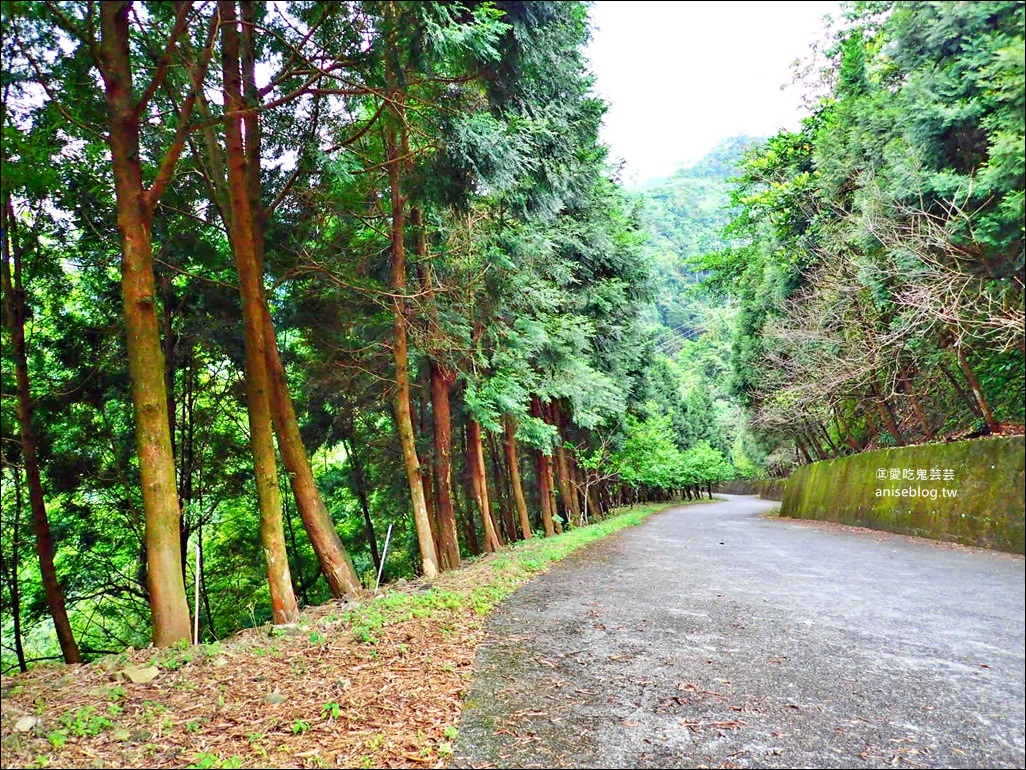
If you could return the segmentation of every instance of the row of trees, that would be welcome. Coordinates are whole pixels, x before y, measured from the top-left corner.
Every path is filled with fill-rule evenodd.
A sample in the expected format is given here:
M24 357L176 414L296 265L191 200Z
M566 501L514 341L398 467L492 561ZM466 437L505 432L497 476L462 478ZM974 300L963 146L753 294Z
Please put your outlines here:
M637 206L611 181L597 134L603 107L592 95L581 52L588 30L583 3L280 3L221 2L10 2L3 7L3 565L4 652L21 666L50 653L52 627L66 661L147 642L165 646L192 636L184 584L199 578L201 634L211 639L248 623L293 621L300 604L355 592L380 565L381 527L401 525L388 572L431 576L506 542L584 522L630 496L623 488L671 489L715 480L693 463L661 481L630 460L640 454L651 343L641 320L653 290Z
M747 155L733 199L738 214L729 231L734 246L704 259L711 286L736 297L738 312L732 356L733 385L769 445L786 444L801 463L873 447L925 441L942 436L1001 432L1005 423L1022 423L1024 411L1024 277L1023 214L1024 164L1024 5L1016 2L940 3L881 2L852 4L823 59L809 68L805 83L815 107L799 132L778 134Z

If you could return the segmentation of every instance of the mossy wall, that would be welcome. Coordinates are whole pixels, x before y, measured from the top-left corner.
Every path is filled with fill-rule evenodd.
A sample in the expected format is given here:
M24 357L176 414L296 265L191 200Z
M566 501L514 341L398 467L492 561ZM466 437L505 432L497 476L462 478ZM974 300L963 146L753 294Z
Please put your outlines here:
M824 520L1024 554L1024 511L1026 507L1026 440L1020 436L887 449L803 466L792 473L784 495L780 516Z

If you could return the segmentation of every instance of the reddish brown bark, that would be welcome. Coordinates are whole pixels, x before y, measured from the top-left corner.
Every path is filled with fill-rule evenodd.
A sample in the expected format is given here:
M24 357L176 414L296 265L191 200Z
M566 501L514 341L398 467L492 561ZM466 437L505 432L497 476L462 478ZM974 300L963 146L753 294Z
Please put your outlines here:
M468 468L465 465L463 474L464 496L454 496L453 501L458 520L462 525L467 546L471 554L475 556L480 555L481 549L470 501L474 500L473 486ZM466 509L461 509L461 499L467 501ZM462 456L466 457L465 444L464 440Z
M256 244L246 149L243 140L243 98L239 34L234 0L221 0L218 4L222 22L223 84L226 116L224 121L232 247L238 273L243 316L247 402L250 431L250 441L261 522L261 540L266 560L273 620L277 624L292 623L298 618L298 606L293 589L287 557L273 436L270 403L271 378L268 371L261 267Z
M437 554L439 538L438 523L435 509L435 505L433 485L433 473L426 471L422 473L421 478L430 527Z
M12 204L9 198L4 203L2 282L7 320L16 374L17 413L20 432L22 456L28 488L32 523L44 592L54 624L63 657L67 663L81 663L81 657L69 622L63 593L58 581L54 560L54 546L49 524L37 453L37 443L32 421L33 407L30 386L25 335L25 308L20 247L10 242L17 234L17 224ZM15 632L20 664L24 665L20 633L20 607L16 606L14 612L17 625ZM12 603L18 603L17 578L15 574Z
M568 463L565 448L563 444L563 435L561 415L558 403L552 402L548 407L549 417L548 421L557 429L557 439L554 452L556 477L561 501L563 506L565 520L580 523L580 513L571 483Z
M432 358L430 362L430 390L434 427L434 435L437 507L437 516L439 528L439 553L443 569L453 569L460 565L460 555L457 537L456 520L452 497L452 441L450 404L452 387L455 382L455 376Z
M535 454L536 476L537 474L542 519L547 537L555 534L554 508L552 500L552 493L550 480L552 476L551 465L551 457L540 450L536 450ZM543 419L543 411L539 398L535 395L531 396L531 408L532 416L539 419Z
M552 497L550 483L551 471L550 467L551 459L540 450L535 450L536 473L538 481L540 503L543 525L547 536L555 535L554 518L552 507Z
M877 385L873 383L872 388L879 417L894 440L897 446L904 446L905 442L893 412L889 404L881 394Z
M266 365L270 376L270 400L273 428L299 514L332 595L337 598L359 592L361 585L350 558L339 538L330 514L316 485L297 419L266 298L262 295ZM243 20L241 62L246 100L252 108L243 115L246 167L246 189L249 198L254 251L261 276L264 254L264 236L267 214L262 204L260 166L261 134L259 116L259 96L255 82L253 2L242 2ZM212 126L202 131L210 165L208 178L217 207L230 236L232 231L226 163ZM206 113L206 102L201 102L201 115Z
M386 138L391 204L391 252L392 272L395 381L395 403L396 421L410 490L423 574L430 579L439 573L439 562L431 530L421 478L422 470L417 451L410 402L410 388L408 366L407 320L408 304L405 294L406 288L404 197L401 190L402 171L408 151L404 133L401 141L395 129L389 129ZM390 96L398 123L405 124L405 104L401 92L392 91Z
M811 456L802 439L800 434L795 434L795 441L796 447L806 464L811 464L813 461Z
M153 205L174 163L172 154L166 157L153 188L146 190L142 180L139 115L133 98L129 40L129 15L131 3L100 3L102 72L109 115L109 133L122 255L122 287L126 329L126 343L146 530L147 581L155 645L166 646L191 637L189 614L184 588L179 544L181 512L179 507L167 409L163 356L160 340L152 256L151 229Z
M515 429L512 418L507 415L504 420L504 445L510 476L510 483L519 520L522 538L526 540L532 537L528 508L523 490L516 445L515 434Z
M494 434L487 433L488 454L491 459L491 465L495 498L499 508L501 525L501 532L500 541L510 542L517 539L517 530L514 522L510 498L505 485L506 475L502 467L502 456L499 451Z
M491 514L485 471L483 445L480 425L474 419L468 419L467 428L467 460L474 496L482 522L484 537L484 550L489 553L497 551L501 547Z
M299 426L275 339L275 333L266 305L262 301L265 327L265 355L271 381L271 412L278 445L300 516L332 595L338 598L344 595L354 595L360 591L361 585L353 564L338 535L330 514L316 485L307 453L300 433Z

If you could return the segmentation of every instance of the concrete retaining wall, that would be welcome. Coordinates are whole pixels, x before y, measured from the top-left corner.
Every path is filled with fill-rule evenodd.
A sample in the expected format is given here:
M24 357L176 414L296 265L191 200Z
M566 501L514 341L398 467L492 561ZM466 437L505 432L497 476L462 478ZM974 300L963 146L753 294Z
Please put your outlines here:
M1026 508L1026 440L1019 436L880 450L804 466L794 471L786 485L780 516L825 520L1019 553L1026 551L1024 515Z

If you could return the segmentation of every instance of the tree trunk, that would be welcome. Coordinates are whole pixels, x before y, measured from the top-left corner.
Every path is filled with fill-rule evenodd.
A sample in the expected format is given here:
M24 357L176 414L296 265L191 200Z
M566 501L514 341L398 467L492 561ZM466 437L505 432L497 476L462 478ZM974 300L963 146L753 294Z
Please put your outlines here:
M129 16L131 3L100 3L102 72L109 114L109 133L122 252L122 284L126 331L126 342L144 512L148 588L155 646L166 646L191 637L189 612L183 583L179 536L181 514L178 501L164 378L164 364L159 334L152 256L151 229L152 207L143 186L140 159L139 121L133 101L129 40Z
M294 623L299 613L288 565L274 447L270 403L271 383L267 365L265 308L263 303L262 276L256 245L247 158L243 141L242 113L243 109L239 40L234 0L219 0L222 23L223 83L226 117L224 121L232 243L239 280L243 317L247 403L255 478L261 521L261 540L266 559L274 624Z
M468 419L467 426L467 460L474 497L481 517L484 535L484 550L489 553L498 551L501 547L491 514L485 471L483 445L480 426L474 419Z
M282 497L282 516L288 543L291 547L291 561L294 566L297 579L293 584L299 599L304 606L309 605L308 589L316 582L317 572L312 580L308 580L304 574L295 527L293 525L287 496Z
M262 302L263 308L266 364L270 375L271 412L278 445L300 516L332 595L336 598L359 593L361 585L354 566L339 537L329 512L317 487L299 427L276 342L274 329L266 304Z
M557 493L556 488L554 467L555 463L552 457L546 455L545 460L548 483L550 505L550 509L553 513L553 524L556 534L562 534L564 530L561 517L557 515L558 508L556 498Z
M842 410L834 406L834 412L835 418L840 432L843 436L843 439L853 452L857 453L861 451L859 443L853 434L852 430L848 423L844 418Z
M63 593L58 582L54 560L54 547L49 524L38 461L36 436L32 424L33 407L29 379L25 333L25 306L20 245L11 243L17 232L17 224L10 198L5 201L3 214L7 219L3 242L2 283L16 375L17 410L23 460L29 495L32 522L44 591L64 658L67 663L81 663L81 657L70 626Z
M516 447L515 430L511 416L507 415L504 420L504 440L507 462L510 472L510 480L514 499L519 519L523 539L530 539L532 535L528 509L523 490Z
M589 517L594 517L600 520L604 515L601 506L599 494L595 484L590 484L585 480L586 489L584 498L585 500L585 524L589 523Z
M437 478L436 493L438 502L437 511L439 530L440 554L443 569L453 569L459 566L460 558L455 511L453 505L452 467L451 394L455 376L434 359L430 359L430 390L434 428L435 468Z
M910 379L904 369L901 373L901 378L907 394L908 394L914 413L927 440L933 440L935 433L925 412L914 390Z
M437 516L435 508L435 503L433 485L433 473L429 470L424 470L421 475L425 504L428 514L428 519L432 535L433 544L435 544L436 554L438 553L439 535Z
M838 447L832 439L825 425L816 419L815 424L825 439L834 457L838 457L840 455L840 451Z
M462 499L466 504L466 508L461 510L460 496L454 495L453 500L455 512L464 529L466 544L471 554L475 556L480 555L481 549L477 534L473 513L471 509L471 502L474 498L473 487L469 466L467 461L463 470L463 494ZM464 433L462 445L462 456L467 459L466 442Z
M547 536L555 535L555 514L551 484L552 473L551 466L551 457L539 449L536 453L536 472L538 479L540 502L543 523ZM531 410L532 416L538 419L544 419L541 403L537 395L531 395Z
M301 435L279 350L274 327L260 281L264 326L264 352L271 386L269 390L272 422L283 464L286 470L299 514L332 595L336 598L357 593L362 588L350 558L339 538L330 514L317 487ZM261 153L261 132L258 112L259 96L255 81L255 23L253 3L245 0L241 3L243 20L242 33L241 68L246 102L252 108L242 117L245 137L246 188L249 205L253 247L259 274L263 276L266 216L262 203L260 159ZM228 165L216 151L213 159L216 169ZM228 215L224 224L231 230L232 212L221 212Z
M542 521L547 536L555 535L555 521L552 506L552 494L550 485L551 471L551 458L539 450L535 450L536 472L538 483Z
M802 438L800 433L795 433L795 443L799 453L804 459L806 464L811 464L813 461L811 456Z
M489 433L487 439L489 454L491 458L491 466L493 474L493 482L495 489L495 497L499 507L503 538L507 542L517 541L517 530L513 518L510 496L505 487L505 474L502 467L502 458L494 434Z
M878 386L874 380L871 386L879 417L894 440L897 446L904 446L905 442L902 436L894 415L886 401L882 395Z
M207 618L207 622L208 638L215 639L219 638L214 615L210 604L209 591L207 584L206 568L205 561L205 550L203 546L203 526L202 519L197 531L200 555L200 583L202 599Z
M7 582L10 599L15 653L19 669L23 673L28 670L24 649L21 619L21 600L19 579L22 513L23 507L22 486L17 468L12 467L12 471L15 495L14 517L11 535L11 561L9 565L5 562L2 550L0 550L0 570Z
M397 426L410 490L414 521L419 547L423 574L428 578L434 578L439 573L438 558L431 530L421 478L422 470L416 450L416 443L410 407L410 391L406 324L407 320L408 304L405 294L406 289L404 199L401 190L401 165L407 149L405 139L400 145L395 129L391 129L386 138L389 177L391 192L391 250L392 272L395 381L395 409ZM405 106L400 93L392 92L391 96L397 119L402 122L405 117Z
M972 414L976 416L981 416L978 403L967 393L958 381L953 372L942 361L938 361L938 367L952 385L956 392L969 409Z
M955 343L958 361L959 365L974 396L979 409L989 429L993 433L999 432L1000 425L993 415L988 403L985 398L978 380L968 361L963 342L959 337Z
M564 509L566 521L580 523L580 513L572 487L570 477L569 467L563 440L560 412L558 405L553 401L550 405L550 420L557 431L557 439L555 447L555 466L560 496Z

